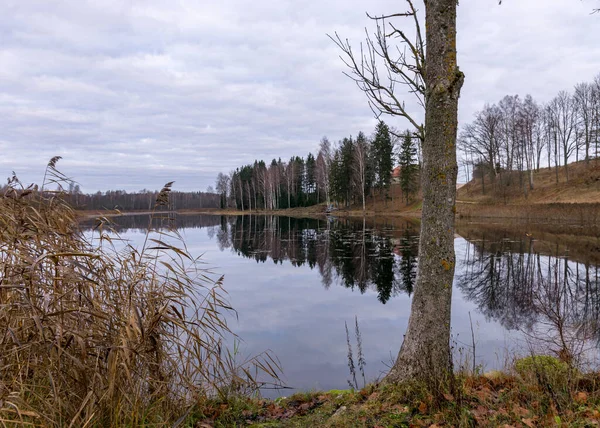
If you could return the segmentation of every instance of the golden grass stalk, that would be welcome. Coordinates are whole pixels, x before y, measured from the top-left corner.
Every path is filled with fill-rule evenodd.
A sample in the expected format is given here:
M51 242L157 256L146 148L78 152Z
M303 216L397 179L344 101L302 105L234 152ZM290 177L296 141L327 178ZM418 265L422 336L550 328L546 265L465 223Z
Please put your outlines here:
M33 185L25 189L15 176L0 196L0 420L39 426L108 426L181 423L190 409L212 396L255 391L261 384L257 376L265 374L277 382L278 364L269 352L238 364L235 354L226 350L224 339L232 334L226 322L226 313L231 311L220 279L214 280L203 270L199 259L191 255L176 231L160 232L148 229L144 246L136 248L109 232L106 222L101 222L93 240L79 229L74 211L62 199L60 193L38 191ZM59 177L54 158L49 166L52 178ZM171 184L162 191L158 203L165 203Z

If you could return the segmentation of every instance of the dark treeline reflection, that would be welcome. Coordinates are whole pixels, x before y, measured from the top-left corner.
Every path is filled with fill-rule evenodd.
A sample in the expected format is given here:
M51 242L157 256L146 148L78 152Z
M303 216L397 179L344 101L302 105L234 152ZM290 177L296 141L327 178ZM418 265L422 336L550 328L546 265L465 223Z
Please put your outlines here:
M113 229L120 233L131 231L136 232L145 233L149 227L156 229L164 229L173 228L177 229L196 228L207 228L220 225L221 221L220 216L208 215L197 215L157 214L151 217L147 214L133 215L129 214L115 217L103 218L104 227ZM91 218L85 220L80 223L83 229L90 229L98 226L101 221L97 218Z
M208 235L216 234L220 249L230 248L239 255L261 262L271 260L275 263L282 263L287 260L294 266L308 266L319 271L323 285L327 288L335 283L351 289L356 289L363 293L369 289L377 291L379 300L384 303L400 292L412 293L416 277L418 242L418 228L409 222L394 226L379 225L375 228L366 222L336 221L269 216L238 216L227 219L223 218L218 230Z
M553 251L549 251L548 242L538 242L524 234L484 233L467 243L464 260L459 260L456 283L466 299L473 301L487 317L497 320L507 329L520 329L531 339L532 344L567 359L579 356L586 346L599 341L600 337L598 325L600 310L599 269L590 259L579 261L568 258L569 252L556 243Z

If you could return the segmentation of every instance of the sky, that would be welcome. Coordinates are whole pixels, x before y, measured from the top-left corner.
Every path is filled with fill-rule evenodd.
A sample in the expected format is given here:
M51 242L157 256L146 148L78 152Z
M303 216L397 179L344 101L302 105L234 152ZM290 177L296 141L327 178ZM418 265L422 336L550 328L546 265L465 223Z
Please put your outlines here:
M365 12L375 15L403 12L407 9L401 0L218 0L1 0L0 38L0 174L7 178L13 170L24 183L41 182L49 158L62 155L58 168L77 181L83 191L160 189L165 182L175 181L174 190L204 190L215 182L216 175L254 161L316 153L320 139L325 135L333 142L362 131L369 135L377 122L364 95L347 76L337 48L327 35L337 33L358 48L367 31L375 30ZM458 10L458 62L466 77L459 104L459 125L469 122L475 112L509 94L530 95L542 103L580 82L593 80L600 72L600 14L590 14L599 0L504 0L500 7L497 0L461 0ZM409 125L398 117L384 117L388 124L403 130ZM421 112L407 94L407 108L417 117ZM410 28L410 20L399 20L395 25ZM417 9L425 10L420 0L416 0Z

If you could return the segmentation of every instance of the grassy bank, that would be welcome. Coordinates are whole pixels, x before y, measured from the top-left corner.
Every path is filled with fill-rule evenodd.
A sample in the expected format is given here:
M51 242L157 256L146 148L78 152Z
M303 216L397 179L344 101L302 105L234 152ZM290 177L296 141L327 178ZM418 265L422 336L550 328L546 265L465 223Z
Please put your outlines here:
M422 385L412 384L390 385L370 385L358 391L344 390L302 393L276 400L268 400L241 398L226 402L218 401L207 403L204 414L195 414L201 426L216 427L434 427L557 427L561 426L578 427L597 426L600 422L600 374L582 374L551 357L529 357L517 362L509 373L492 372L486 375L457 375L453 392L439 394Z
M471 203L459 202L457 205L457 214L459 218L468 219L517 219L529 222L548 222L580 224L600 225L600 203L529 203L513 204Z

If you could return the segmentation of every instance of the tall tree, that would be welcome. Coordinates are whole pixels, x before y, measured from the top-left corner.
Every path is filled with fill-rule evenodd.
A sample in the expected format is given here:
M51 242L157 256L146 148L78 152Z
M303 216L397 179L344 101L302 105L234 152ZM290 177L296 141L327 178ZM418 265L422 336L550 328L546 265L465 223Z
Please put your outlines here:
M390 382L413 379L442 381L447 378L450 367L450 320L452 285L455 267L454 234L457 167L456 144L458 113L458 100L464 77L457 65L456 54L456 0L425 0L426 37L423 41L417 12L411 0L407 0L409 7L408 12L374 18L379 26L374 40L368 40L366 55L355 56L348 41L344 42L338 37L334 39L343 52L352 77L369 98L370 103L376 112L392 114L406 118L416 129L415 133L422 139L423 161L422 180L423 204L417 281L407 330L397 360L385 379ZM425 126L420 125L409 113L394 89L401 83L406 84L425 109ZM408 38L407 33L390 24L391 31L386 31L386 22L396 17L411 17L415 26L415 39ZM403 50L390 46L390 40L397 37L406 44L412 57L403 55ZM378 72L377 63L378 58L384 62L388 78ZM397 52L401 53L399 58L390 57Z
M359 132L355 144L354 144L352 168L353 172L353 180L356 188L360 195L362 203L363 216L366 209L366 199L365 194L367 190L369 177L369 142L366 137L362 132Z
M391 183L391 177L393 166L393 144L389 128L381 119L376 126L375 133L372 143L372 151L373 167L375 178L375 186L379 191L381 193L385 192L386 200Z
M486 166L480 165L481 172L486 171L491 175L492 179L496 177L498 169L497 165L500 159L500 126L502 119L502 115L500 109L495 105L488 105L486 104L481 112L476 112L474 122L466 125L461 134L459 141L461 147L464 151L476 156L478 159L482 159Z
M227 205L227 195L229 187L230 177L222 173L218 173L216 181L216 189L220 196L220 204L221 208L225 208Z
M537 152L536 147L536 141L539 136L536 133L538 124L540 120L540 108L530 95L527 94L521 106L519 121L521 138L520 139L522 157L525 163L525 168L520 168L527 171L528 179L528 190L534 190L534 181L535 157ZM525 194L527 194L527 188L524 188Z
M306 158L305 167L305 191L307 195L306 205L312 205L319 202L316 197L316 161L314 156L310 152Z
M417 186L417 179L418 165L415 164L416 151L416 145L409 130L407 131L403 139L400 149L399 157L400 173L400 185L406 204L409 205L412 196L416 190Z
M354 147L355 143L351 137L343 139L339 148L340 154L339 176L338 187L341 196L346 206L349 206L354 195L355 183L352 178L354 169L353 162L354 164Z
M577 127L579 131L578 134L585 151L585 159L587 164L589 164L590 154L590 148L593 136L593 115L594 97L593 86L588 83L583 83L576 85L574 99L577 115Z
M317 170L317 183L319 191L323 191L325 194L325 200L328 206L330 203L330 173L332 158L331 145L327 137L323 137L320 143L316 164Z
M560 91L555 100L556 129L558 138L558 143L562 149L563 159L567 181L569 180L568 161L569 158L576 148L574 135L575 131L576 118L575 105L573 98L567 91Z

